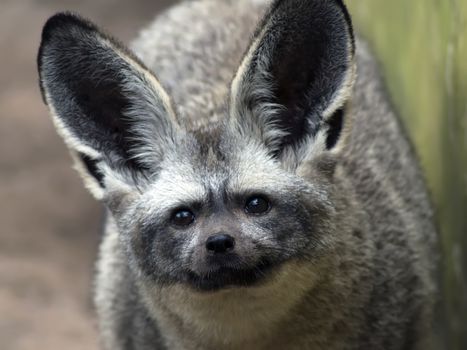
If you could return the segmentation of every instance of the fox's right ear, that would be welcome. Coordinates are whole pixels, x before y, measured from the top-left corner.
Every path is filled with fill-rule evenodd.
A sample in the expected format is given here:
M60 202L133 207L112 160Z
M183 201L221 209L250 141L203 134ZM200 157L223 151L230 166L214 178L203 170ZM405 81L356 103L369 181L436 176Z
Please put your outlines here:
M44 26L38 57L38 64L41 90L59 132L69 147L77 162L78 169L83 176L87 186L97 198L102 198L109 183L116 180L126 185L131 185L135 180L135 175L156 169L163 156L164 149L174 142L178 129L175 112L168 96L155 77L124 47L100 31L95 25L75 15L67 13L60 13L50 18Z

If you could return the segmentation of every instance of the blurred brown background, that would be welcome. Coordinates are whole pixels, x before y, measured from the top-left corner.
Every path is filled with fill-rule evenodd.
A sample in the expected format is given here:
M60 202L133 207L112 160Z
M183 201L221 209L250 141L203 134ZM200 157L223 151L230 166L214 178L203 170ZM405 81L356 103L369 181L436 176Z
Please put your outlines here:
M98 349L97 335L91 300L92 274L99 234L101 208L83 188L81 181L71 167L71 161L63 143L56 134L39 93L35 60L40 39L41 27L49 16L58 11L74 10L92 19L124 42L134 38L140 28L150 21L158 10L166 6L169 1L158 0L134 1L101 0L97 1L23 0L0 0L0 248L0 350L70 349Z

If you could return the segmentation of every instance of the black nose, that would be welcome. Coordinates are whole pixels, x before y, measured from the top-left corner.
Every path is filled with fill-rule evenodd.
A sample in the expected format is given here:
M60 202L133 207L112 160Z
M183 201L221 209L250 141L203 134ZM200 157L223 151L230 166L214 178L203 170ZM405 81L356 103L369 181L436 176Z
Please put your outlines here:
M234 248L235 242L234 238L229 235L225 234L217 234L209 237L206 242L206 248L209 252L218 253L225 253L230 251Z

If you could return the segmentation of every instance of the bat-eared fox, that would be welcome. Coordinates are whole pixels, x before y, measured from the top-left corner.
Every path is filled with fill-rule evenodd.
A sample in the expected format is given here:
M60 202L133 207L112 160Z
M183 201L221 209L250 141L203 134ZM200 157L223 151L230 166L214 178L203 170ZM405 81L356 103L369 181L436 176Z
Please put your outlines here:
M428 349L431 343L433 307L436 296L436 231L425 182L413 150L385 92L378 68L366 43L354 35L349 14L342 0L184 0L158 16L127 49L88 20L67 12L50 17L43 30L38 59L41 91L58 131L71 151L76 167L90 192L104 204L108 213L97 266L95 300L103 348L111 350L198 349L306 349L325 350L348 349Z

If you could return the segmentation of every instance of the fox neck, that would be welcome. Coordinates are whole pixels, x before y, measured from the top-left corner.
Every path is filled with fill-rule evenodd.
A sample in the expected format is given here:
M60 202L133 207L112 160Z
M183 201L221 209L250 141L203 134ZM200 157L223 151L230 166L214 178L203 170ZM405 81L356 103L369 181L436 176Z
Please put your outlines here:
M290 262L281 266L271 281L260 286L244 288L234 288L211 293L201 293L191 290L185 286L176 286L156 287L140 286L146 304L159 325L166 331L166 341L169 348L193 348L194 343L203 349L225 348L260 349L267 346L263 339L272 339L293 314L291 310L298 307L306 295L319 280L309 267L295 262ZM178 343L181 341L188 342L183 344Z

